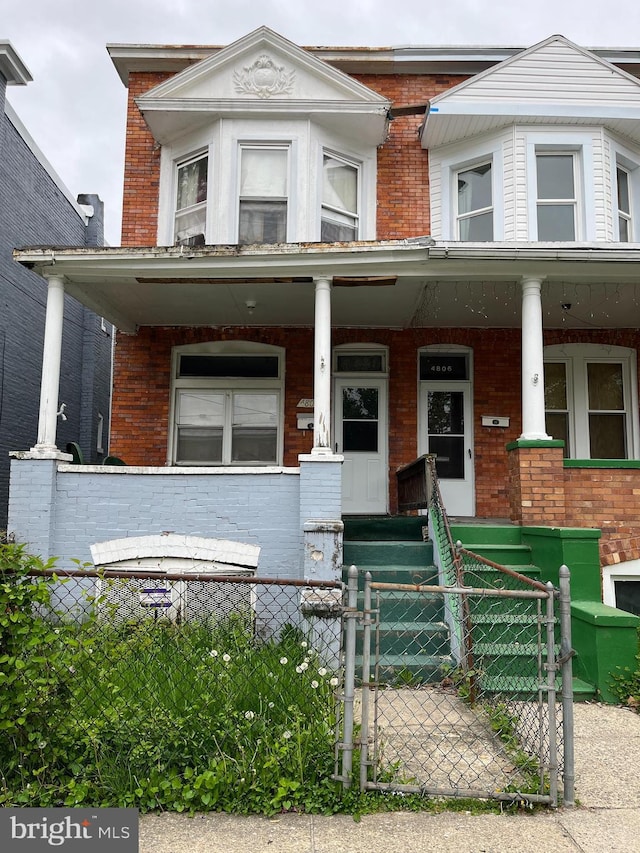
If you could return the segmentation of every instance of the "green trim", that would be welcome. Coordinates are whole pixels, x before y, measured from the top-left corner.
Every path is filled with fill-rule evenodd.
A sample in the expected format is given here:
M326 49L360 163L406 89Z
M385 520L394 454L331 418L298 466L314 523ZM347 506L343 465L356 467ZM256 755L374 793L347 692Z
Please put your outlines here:
M565 468L583 468L620 469L640 469L640 460L594 459L588 459L584 460L574 459L564 459L563 464Z
M593 625L598 625L620 627L633 627L635 630L640 624L640 618L632 614L598 602L580 600L571 602L571 613L574 618Z
M564 448L565 444L564 441L552 439L546 440L540 440L518 439L518 440L507 443L506 448L509 451L521 448L537 448L541 447L546 448L552 448L559 447Z
M602 530L594 528L579 528L557 527L535 527L523 526L522 531L528 535L533 536L541 536L562 539L574 539L578 540L587 539L600 539Z

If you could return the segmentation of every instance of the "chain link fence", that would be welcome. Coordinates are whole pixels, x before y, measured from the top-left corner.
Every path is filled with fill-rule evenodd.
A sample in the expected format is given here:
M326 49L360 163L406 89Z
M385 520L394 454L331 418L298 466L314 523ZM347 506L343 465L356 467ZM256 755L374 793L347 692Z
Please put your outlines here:
M341 663L343 584L187 572L48 570L33 573L25 582L48 585L48 595L37 595L36 618L44 624L42 647L27 649L24 666L42 675L47 694L40 704L43 721L22 720L0 769L8 788L18 787L15 776L22 774L25 786L63 777L66 803L82 785L94 803L130 803L148 809L168 806L166 785L175 785L183 809L185 789L194 789L194 807L203 808L241 802L244 789L248 806L260 787L272 791L276 810L280 779L298 780L297 785L330 778L334 771L338 695L342 681ZM41 750L33 750L33 730L37 727Z
M355 742L360 744L360 782L361 788L430 794L556 804L565 753L563 737L572 743L572 732L565 734L562 709L571 705L570 656L565 662L565 681L561 678L559 592L466 552L458 555L457 585L413 585L374 583L368 573L364 576L361 609L362 639L356 634L346 643L346 673L354 675L352 695ZM349 583L350 603L358 601L358 571L352 568ZM572 754L565 772L565 796L572 801ZM564 702L556 698L565 687Z

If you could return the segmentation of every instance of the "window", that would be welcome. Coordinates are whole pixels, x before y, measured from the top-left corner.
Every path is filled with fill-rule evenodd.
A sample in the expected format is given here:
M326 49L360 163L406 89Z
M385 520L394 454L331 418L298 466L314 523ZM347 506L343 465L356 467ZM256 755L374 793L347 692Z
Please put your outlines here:
M223 349L219 352L207 352L202 345L196 345L196 351L184 351L177 354L174 384L174 418L172 462L179 465L247 465L276 464L281 456L282 430L281 426L282 374L280 354L268 351L275 348L247 345L249 352L238 352L235 342L227 352L224 344L207 346Z
M96 449L97 453L102 454L104 453L104 417L102 413L98 412L97 420L96 439Z
M632 372L636 371L632 353L624 348L570 345L559 347L547 347L545 351L545 392L546 430L553 438L565 441L565 456L569 458L590 459L621 459L634 458L635 435L636 427L632 414L634 410L632 384ZM614 349L621 353L618 357L613 353Z
M323 175L321 229L321 242L331 242L352 241L358 239L358 167L326 152L323 156Z
M208 158L207 154L202 154L177 163L175 216L174 229L174 242L178 245L196 246L205 244L207 210Z
M621 564L603 567L603 603L612 606L636 615L640 616L640 560L629 560Z
M623 242L630 242L633 238L632 220L631 211L631 197L630 174L628 170L619 165L616 168L617 201L618 213L619 241Z
M287 241L288 164L288 148L279 146L266 147L260 146L241 146L240 176L239 227L238 242L242 244L273 244Z
M457 239L465 241L480 242L493 240L492 166L491 161L458 171L456 175L456 198L457 202L456 223Z
M577 232L577 203L574 153L538 152L536 156L537 211L538 241L575 241Z

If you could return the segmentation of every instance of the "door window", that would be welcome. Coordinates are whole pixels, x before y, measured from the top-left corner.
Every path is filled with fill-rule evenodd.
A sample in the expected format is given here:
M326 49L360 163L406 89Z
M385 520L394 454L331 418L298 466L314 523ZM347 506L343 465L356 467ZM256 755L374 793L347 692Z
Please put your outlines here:
M344 452L378 452L379 396L378 388L372 387L344 387L342 391L342 425L343 435L342 448Z
M436 455L436 468L439 479L463 479L465 475L464 454L464 395L462 391L446 391L429 391L427 397L427 424L429 452Z

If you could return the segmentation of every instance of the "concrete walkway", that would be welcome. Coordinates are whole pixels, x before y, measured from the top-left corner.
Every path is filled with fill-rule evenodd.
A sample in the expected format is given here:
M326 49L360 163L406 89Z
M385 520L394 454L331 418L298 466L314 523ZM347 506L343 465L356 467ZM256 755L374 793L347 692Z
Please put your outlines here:
M630 853L640 849L640 716L626 709L596 704L575 704L576 808L503 815L472 815L449 812L437 815L399 812L365 816L359 823L344 815L329 817L289 814L271 818L211 814L189 817L173 814L142 816L140 822L140 853L383 853L550 853Z

